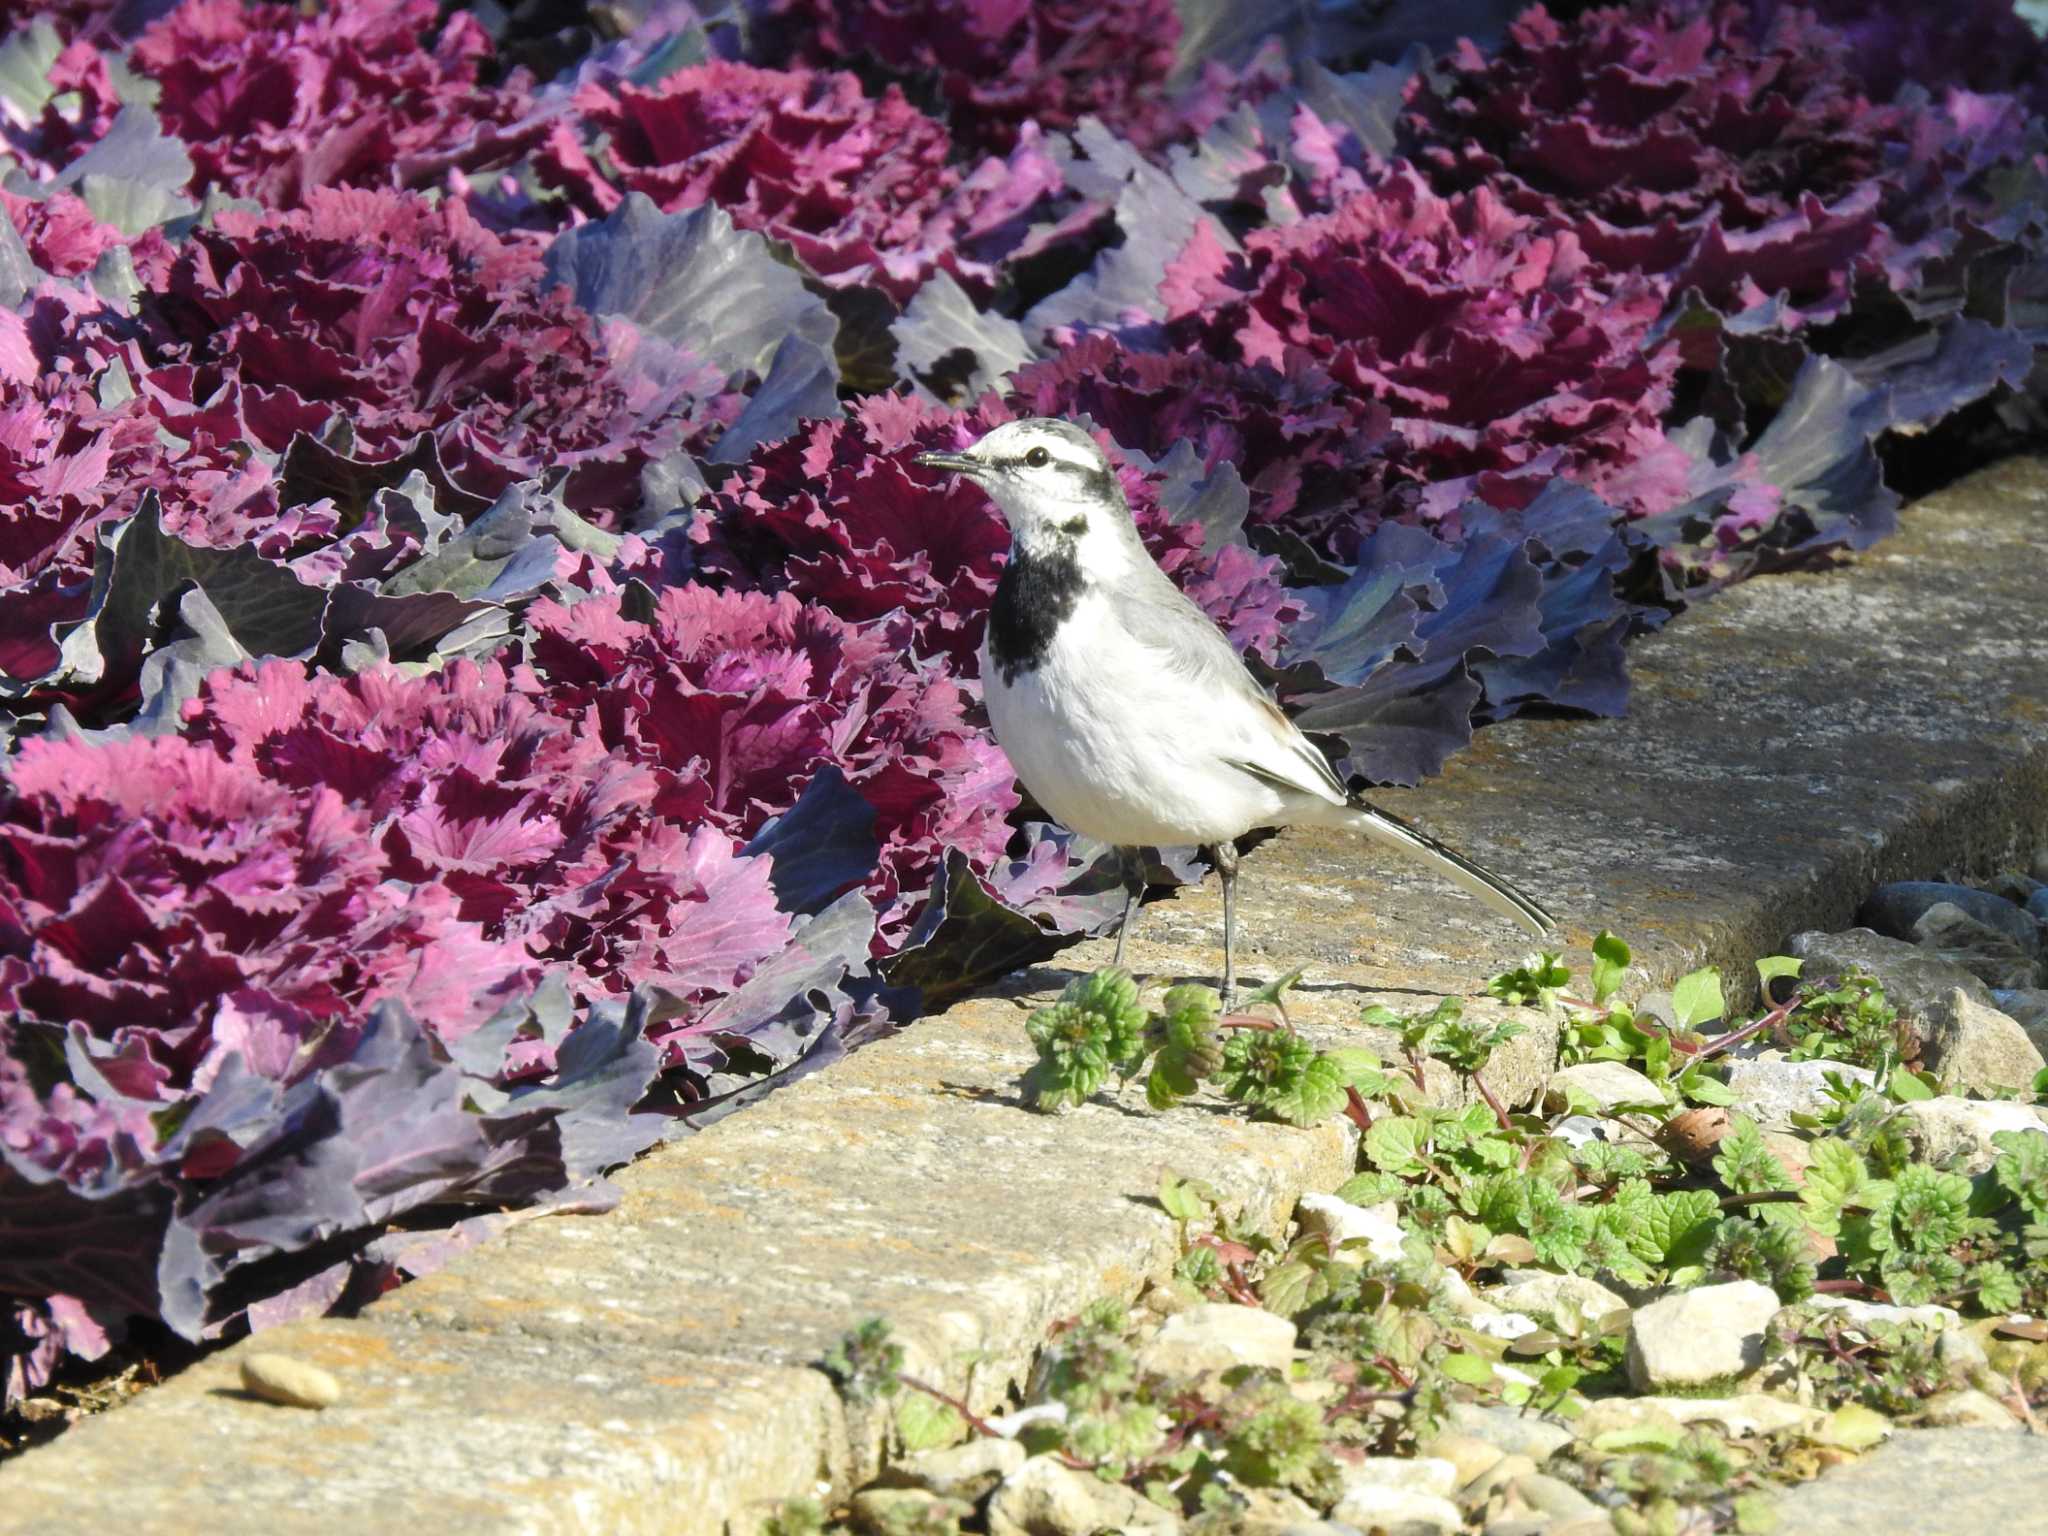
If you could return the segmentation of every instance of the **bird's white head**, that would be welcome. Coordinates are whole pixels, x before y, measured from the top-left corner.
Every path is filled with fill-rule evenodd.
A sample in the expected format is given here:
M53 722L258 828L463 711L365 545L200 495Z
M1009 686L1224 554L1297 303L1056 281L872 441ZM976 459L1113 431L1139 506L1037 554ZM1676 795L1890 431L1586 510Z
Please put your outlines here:
M1086 430L1054 418L1030 418L1004 424L990 431L964 452L931 452L918 456L918 464L961 474L976 482L996 504L1009 525L1015 547L1036 558L1072 558L1088 575L1110 575L1150 558L1139 539L1117 476L1102 450Z

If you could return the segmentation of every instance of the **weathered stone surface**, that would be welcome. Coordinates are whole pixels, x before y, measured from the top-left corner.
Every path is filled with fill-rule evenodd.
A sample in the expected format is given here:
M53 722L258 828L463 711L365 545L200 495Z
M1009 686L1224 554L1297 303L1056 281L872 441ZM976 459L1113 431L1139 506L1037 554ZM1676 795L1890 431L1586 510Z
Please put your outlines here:
M1820 1295L1809 1298L1798 1305L1807 1310L1836 1313L1855 1324L1912 1324L1944 1329L1957 1326L1961 1318L1954 1309L1938 1304L1908 1306L1874 1303L1851 1297Z
M84 1421L41 1455L22 1456L0 1472L0 1527L11 1536L76 1536L80 1531L278 1533L282 1536L412 1530L430 1513L435 1532L510 1532L573 1528L637 1536L720 1529L698 1511L719 1507L737 1484L775 1498L809 1492L849 1463L843 1413L821 1373L611 1348L602 1340L501 1331L450 1333L406 1322L360 1319L296 1323L264 1333L261 1346L328 1371L347 1386L343 1400L318 1415L283 1410L242 1392L239 1349L208 1358L123 1409Z
M1214 1509L1192 1518L1184 1528L1189 1536L1292 1536L1309 1531L1325 1536L1324 1525L1316 1509L1298 1496L1279 1489L1238 1486L1233 1491L1234 1507ZM1329 1527L1326 1536L1336 1536L1341 1528Z
M874 1536L896 1536L901 1531L935 1528L939 1522L950 1519L956 1523L974 1513L969 1503L914 1488L870 1488L854 1495L849 1502L849 1515L854 1528Z
M988 1536L1090 1536L1101 1530L1166 1533L1180 1530L1179 1520L1133 1491L1069 1469L1050 1456L1038 1456L1003 1481L990 1499L987 1512Z
M1345 1488L1368 1486L1402 1489L1444 1496L1452 1494L1462 1481L1458 1467L1451 1461L1435 1454L1410 1457L1370 1456L1357 1463L1342 1463L1337 1470Z
M1553 1074L1545 1094L1545 1106L1558 1111L1569 1107L1574 1098L1582 1097L1600 1110L1606 1111L1622 1105L1661 1104L1665 1096L1647 1076L1623 1063L1608 1061L1594 1061L1563 1068Z
M959 1445L911 1454L884 1469L879 1482L885 1486L919 1489L975 1504L1027 1460L1025 1448L1013 1439L979 1436Z
M1926 1019L1928 1030L1928 1057L1942 1086L1953 1093L1988 1092L2016 1089L2027 1090L2047 1062L2020 1025L2002 1011L1973 999L1959 988L1952 988L1934 1002Z
M1842 1062L1822 1060L1793 1061L1776 1055L1730 1061L1728 1085L1735 1101L1727 1107L1733 1112L1748 1116L1765 1129L1784 1129L1791 1126L1794 1113L1816 1114L1830 1103L1825 1090L1829 1074L1838 1074L1845 1079L1874 1085L1877 1076L1870 1070Z
M1994 993L1994 1001L1999 1010L2019 1024L2037 1049L2048 1055L2048 1001L2048 988L2004 989Z
M1452 1406L1446 1420L1447 1429L1492 1443L1510 1455L1524 1455L1539 1463L1573 1441L1574 1431L1566 1425L1516 1408L1490 1406L1473 1403L1457 1403Z
M1785 951L1806 961L1801 978L1815 980L1843 977L1855 970L1867 973L1879 979L1888 1001L1902 1013L1921 1019L1932 1004L1951 989L1959 987L1979 1002L1991 1003L1990 989L1971 972L1906 941L1887 938L1863 928L1836 932L1805 932L1794 935Z
M1484 1298L1506 1311L1519 1311L1550 1325L1572 1313L1589 1326L1614 1313L1629 1311L1629 1302L1594 1280L1579 1276L1557 1274L1541 1270L1507 1270L1500 1285L1488 1288Z
M1971 972L1992 989L2032 986L2039 977L2034 951L2028 950L2001 929L1980 922L1950 903L1939 903L1927 911L1915 925L1915 942L1940 958Z
M1453 1467L1452 1491L1469 1484L1489 1471L1503 1459L1505 1452L1491 1441L1469 1434L1452 1432L1439 1435L1421 1448L1422 1459L1439 1460Z
M2002 1428L1903 1429L1864 1458L1787 1492L1775 1505L1778 1530L1803 1536L1870 1536L1879 1532L1912 1532L1916 1536L1979 1536L2038 1528L2044 1477L2048 1477L2048 1450L2039 1439Z
M406 1365L407 1387L276 1334L263 1340L335 1371L348 1397L317 1417L207 1393L237 1383L239 1348L11 1463L0 1477L9 1521L29 1532L203 1528L220 1536L435 1522L437 1536L570 1528L715 1532L744 1527L789 1494L845 1495L873 1466L877 1427L848 1421L814 1362L854 1320L886 1316L922 1371L992 1409L1022 1376L1048 1325L1103 1294L1134 1295L1175 1256L1173 1224L1149 1201L1162 1171L1209 1179L1267 1230L1283 1222L1302 1192L1340 1183L1352 1143L1341 1125L1304 1133L1247 1122L1205 1102L1163 1117L1105 1100L1053 1123L1019 1111L1025 1013L1111 949L1084 944L624 1171L618 1212L533 1221L333 1330ZM1564 916L1574 965L1603 925L1628 936L1644 986L1660 989L1701 964L1719 965L1741 1007L1754 959L1799 930L1839 928L1874 882L1942 868L1977 871L2048 841L2048 671L2037 664L2048 465L2024 462L1986 473L1906 515L1903 532L1846 569L1747 582L1631 648L1631 716L1617 720L1518 720L1488 730L1423 789L1375 794L1475 858L1508 870ZM1241 961L1253 980L1307 965L1289 1012L1318 1041L1391 1047L1355 1022L1367 1000L1411 1013L1520 959L1524 937L1412 864L1337 833L1289 832L1249 854L1240 887ZM1143 911L1129 958L1149 972L1213 980L1219 961L1220 907L1214 883ZM1431 1086L1461 1087L1440 1065Z
M1603 1399L1593 1402L1575 1426L1581 1439L1591 1441L1610 1431L1648 1424L1665 1424L1680 1427L1698 1422L1714 1423L1733 1435L1744 1436L1813 1426L1826 1416L1822 1411L1779 1397L1753 1392L1722 1398L1659 1396Z
M1139 1355L1142 1368L1168 1376L1196 1375L1246 1364L1284 1370L1292 1359L1298 1330L1289 1319L1258 1308L1228 1303L1195 1305L1166 1319Z
M1927 1399L1922 1408L1929 1424L1940 1427L1970 1427L2011 1431L2019 1427L2018 1422L1999 1400L1978 1389L1962 1388L1939 1393Z
M2040 948L2039 934L2024 912L2008 899L1991 891L1941 881L1899 881L1878 886L1858 909L1857 923L1888 937L1921 942L1915 926L1932 908L1946 903L1973 920L2002 932L2030 955Z
M1463 1528L1463 1518L1455 1504L1443 1496L1406 1489L1369 1485L1351 1486L1330 1512L1332 1522L1369 1530L1374 1529L1455 1532Z
M1904 1131L1924 1159L1973 1175L1991 1168L1999 1152L1991 1138L1999 1132L2012 1131L2048 1134L2048 1123L2038 1109L2013 1101L1976 1100L1954 1096L1943 1096L1902 1105Z
M1598 1513L1598 1507L1582 1492L1554 1476L1538 1472L1521 1475L1509 1485L1509 1492L1540 1513L1557 1520L1579 1519Z
M1764 1331L1781 1306L1772 1288L1753 1281L1738 1281L1679 1292L1639 1308L1632 1315L1626 1356L1631 1381L1638 1391L1705 1386L1752 1370L1762 1363Z

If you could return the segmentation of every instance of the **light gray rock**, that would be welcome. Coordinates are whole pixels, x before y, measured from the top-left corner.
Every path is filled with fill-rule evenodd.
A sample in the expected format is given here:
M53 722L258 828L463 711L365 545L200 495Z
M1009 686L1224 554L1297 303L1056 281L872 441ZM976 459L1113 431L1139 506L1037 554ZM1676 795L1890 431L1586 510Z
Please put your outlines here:
M1946 902L1937 904L1922 915L1913 928L1916 941L1923 948L1968 971L1992 988L2032 986L2037 978L2036 960L2038 941L2031 950L2003 930L1980 922L1958 907ZM2022 920L2032 925L2024 913L2018 914Z
M1468 1485L1491 1470L1506 1454L1501 1447L1486 1439L1467 1433L1451 1431L1439 1435L1421 1447L1421 1459L1442 1461L1453 1467L1453 1489Z
M1509 1484L1509 1492L1537 1511L1557 1520L1580 1519L1600 1512L1598 1507L1584 1493L1558 1478L1541 1472L1522 1475Z
M1566 1425L1514 1408L1460 1402L1453 1404L1446 1418L1446 1429L1491 1443L1509 1455L1524 1455L1539 1463L1569 1444L1574 1439L1574 1431Z
M1340 1464L1338 1470L1342 1484L1346 1489L1366 1486L1405 1490L1449 1497L1462 1482L1457 1465L1445 1457L1426 1454L1412 1457L1370 1456L1355 1464ZM1492 1460L1500 1459L1497 1450Z
M1313 1529L1323 1523L1316 1509L1294 1494L1277 1489L1238 1486L1233 1489L1234 1506L1207 1511L1187 1522L1187 1536L1288 1536L1292 1532Z
M2039 924L2048 926L2048 884L2037 884L2024 904L2024 910Z
M1582 1439L1595 1439L1601 1434L1646 1423L1670 1423L1681 1427L1702 1422L1718 1425L1731 1434L1740 1437L1811 1427L1825 1417L1823 1411L1759 1391L1720 1398L1661 1396L1603 1399L1592 1404L1577 1426Z
M848 1503L852 1526L870 1536L892 1536L898 1532L922 1527L931 1528L949 1518L956 1523L973 1515L972 1505L959 1499L943 1497L924 1490L911 1488L871 1488L855 1494Z
M1941 1084L1953 1092L1990 1092L2011 1089L2030 1090L2034 1076L2048 1063L2022 1026L2002 1011L1976 1001L1959 989L1952 989L1936 1001L1926 1020L1928 1027L1928 1056Z
M1935 1426L1980 1428L2009 1431L2019 1427L2013 1416L1996 1398L1978 1389L1963 1388L1936 1394L1925 1401L1923 1410L1927 1423Z
M341 1388L336 1378L324 1369L280 1353L254 1353L243 1358L240 1367L242 1387L252 1395L278 1405L321 1410L340 1402Z
M1901 881L1879 886L1858 910L1857 922L1886 937L1919 940L1915 925L1937 905L1950 905L1974 921L2005 934L2030 954L2039 950L2039 937L2027 915L2015 904L1996 893L1954 883L1927 881Z
M2048 988L1997 989L1994 993L1994 1004L2023 1029L2037 1049L2048 1055Z
M1954 1309L1937 1304L1908 1306L1871 1303L1856 1298L1818 1294L1799 1304L1802 1309L1835 1313L1858 1325L1868 1325L1873 1323L1914 1324L1940 1329L1958 1326L1961 1317Z
M1467 1321L1473 1329L1490 1337L1508 1342L1539 1331L1539 1324L1531 1317L1521 1312L1495 1311L1472 1315Z
M1191 1307L1164 1320L1157 1334L1141 1349L1140 1362L1142 1368L1170 1376L1196 1375L1250 1364L1284 1370L1292 1360L1297 1334L1296 1326L1285 1318L1262 1309L1227 1303L1209 1303Z
M1555 1325L1573 1315L1590 1326L1612 1313L1629 1311L1629 1302L1601 1284L1581 1276L1563 1275L1541 1270L1505 1270L1504 1283L1487 1289L1485 1298L1504 1310L1524 1313L1547 1325Z
M885 1468L877 1479L879 1486L921 1490L944 1497L977 1503L1001 1481L1022 1467L1028 1456L1023 1446L1014 1440L996 1437L979 1437L956 1446L910 1454Z
M1762 1364L1764 1332L1781 1307L1775 1292L1768 1286L1746 1280L1682 1291L1637 1309L1631 1317L1626 1360L1632 1384L1641 1392L1702 1386L1746 1373Z
M1933 1000L1954 987L1961 987L1979 1002L1991 1003L1990 989L1972 973L1912 944L1882 936L1862 927L1836 933L1807 932L1793 936L1786 952L1805 961L1801 979L1812 981L1842 978L1853 970L1865 971L1880 980L1888 1000L1902 1012L1921 1018Z
M2013 1101L1986 1101L1953 1096L1944 1096L1903 1104L1901 1114L1905 1132L1924 1159L1973 1176L1990 1168L1999 1154L1991 1139L1997 1132L2014 1131L2048 1134L2048 1124L2035 1108Z
M2037 1439L2002 1429L1900 1429L1889 1441L1853 1463L1788 1491L1775 1505L1778 1532L1799 1536L1874 1536L1878 1533L1911 1532L1915 1536L1977 1536L2039 1528L2042 1510L2043 1469L2048 1457Z
M1763 1129L1788 1129L1794 1113L1817 1114L1831 1103L1825 1089L1830 1074L1874 1086L1877 1075L1869 1069L1837 1061L1814 1060L1793 1061L1774 1055L1730 1061L1728 1086L1735 1099L1727 1108L1755 1120Z
M1597 1061L1583 1063L1560 1069L1552 1075L1545 1093L1545 1106L1554 1110L1568 1109L1570 1102L1569 1090L1583 1095L1604 1112L1625 1104L1662 1104L1665 1096L1647 1076L1620 1062Z
M1303 1232L1319 1234L1339 1244L1358 1241L1366 1246L1337 1254L1338 1259L1360 1263L1368 1261L1391 1263L1399 1261L1403 1253L1403 1235L1396 1202L1390 1199L1372 1207L1360 1207L1328 1194L1312 1193L1303 1195L1297 1205L1296 1218Z
M1180 1531L1180 1520L1129 1489L1069 1469L1048 1455L1032 1458L1002 1482L990 1498L987 1514L989 1536L1090 1536L1101 1530L1171 1533Z
M1463 1528L1463 1518L1457 1506L1443 1496L1404 1489L1366 1485L1350 1487L1329 1512L1331 1520L1369 1530L1384 1530L1390 1533L1457 1532Z

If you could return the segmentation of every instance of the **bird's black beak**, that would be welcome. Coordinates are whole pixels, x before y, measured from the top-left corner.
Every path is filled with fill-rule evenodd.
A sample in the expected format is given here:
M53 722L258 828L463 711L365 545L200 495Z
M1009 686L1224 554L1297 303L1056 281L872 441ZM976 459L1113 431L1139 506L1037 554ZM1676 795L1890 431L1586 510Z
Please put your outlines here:
M949 452L928 452L917 456L914 462L921 466L976 477L984 467L980 462L965 454Z

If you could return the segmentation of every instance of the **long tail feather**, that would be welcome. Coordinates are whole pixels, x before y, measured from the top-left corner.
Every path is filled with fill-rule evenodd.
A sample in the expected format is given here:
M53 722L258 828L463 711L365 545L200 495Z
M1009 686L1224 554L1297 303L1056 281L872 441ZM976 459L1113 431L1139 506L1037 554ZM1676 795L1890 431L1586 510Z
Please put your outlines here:
M1350 825L1364 836L1414 856L1506 918L1523 925L1540 938L1557 927L1555 919L1544 907L1506 880L1470 860L1401 819L1361 801L1354 803Z

